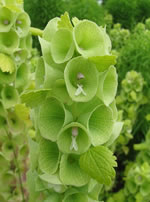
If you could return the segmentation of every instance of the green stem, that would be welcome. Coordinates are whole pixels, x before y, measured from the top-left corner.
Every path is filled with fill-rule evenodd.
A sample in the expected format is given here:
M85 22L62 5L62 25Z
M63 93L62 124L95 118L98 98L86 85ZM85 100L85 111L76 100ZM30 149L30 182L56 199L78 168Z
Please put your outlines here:
M142 143L138 144L134 144L134 149L137 150L143 150L147 149L147 145L145 143Z
M31 27L30 30L31 34L35 36L41 36L42 38L43 32L43 31L37 28Z
M20 187L22 196L22 202L25 202L24 192L23 187L23 183L22 182L20 169L19 164L17 159L17 155L15 150L14 145L13 143L11 134L8 133L6 129L5 130L6 132L8 137L11 141L13 145L13 150L14 160L16 164L17 170L18 168L18 174Z

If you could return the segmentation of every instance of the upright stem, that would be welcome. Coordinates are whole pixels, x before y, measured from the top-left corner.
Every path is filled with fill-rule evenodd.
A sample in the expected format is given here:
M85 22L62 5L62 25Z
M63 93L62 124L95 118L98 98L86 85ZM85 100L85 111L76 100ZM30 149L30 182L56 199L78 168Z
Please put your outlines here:
M16 152L14 148L14 144L13 146L13 151L14 157L16 164L16 166L18 170L18 174L20 187L22 196L22 202L25 202L24 192L22 182L21 176L20 169L17 158L17 156ZM11 134L8 133L6 129L5 128L8 138L10 139L12 143L13 145L13 143L12 139Z
M37 28L31 27L30 30L31 34L35 36L41 36L42 38L43 32L43 31Z
M137 150L146 150L147 149L147 145L145 143L142 143L138 144L134 144L134 149Z

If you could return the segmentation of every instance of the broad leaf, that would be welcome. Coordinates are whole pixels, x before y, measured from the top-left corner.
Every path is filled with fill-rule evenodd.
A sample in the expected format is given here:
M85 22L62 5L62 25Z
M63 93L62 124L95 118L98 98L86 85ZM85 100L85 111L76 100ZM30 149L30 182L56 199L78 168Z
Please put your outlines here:
M109 149L103 146L98 146L90 149L84 154L80 157L80 167L89 175L93 178L97 180L99 183L103 184L108 185L111 183L111 179L114 178L115 174L115 171L113 167L117 167L116 158Z

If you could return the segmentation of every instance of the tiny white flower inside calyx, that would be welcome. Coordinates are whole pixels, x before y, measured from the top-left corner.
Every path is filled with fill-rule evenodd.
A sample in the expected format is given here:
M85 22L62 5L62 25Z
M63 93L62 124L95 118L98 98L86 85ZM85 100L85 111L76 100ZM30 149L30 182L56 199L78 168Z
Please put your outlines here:
M84 90L83 89L83 85L81 84L77 84L77 88L78 87L75 93L75 96L77 96L81 94L84 94L82 95L86 96L86 94ZM85 77L80 71L77 75L77 80L81 80L85 78Z
M4 26L5 25L8 25L10 23L9 20L8 21L7 19L3 21Z
M21 23L22 25L22 21L18 20L17 19L16 24L20 25Z
M81 94L82 93L85 97L86 95L86 94L84 90L83 89L83 85L79 84L77 84L77 88L78 87L75 93L75 96L77 96Z
M78 146L76 140L76 139L78 135L78 127L73 127L72 130L72 140L70 148L70 150L73 150L78 151Z

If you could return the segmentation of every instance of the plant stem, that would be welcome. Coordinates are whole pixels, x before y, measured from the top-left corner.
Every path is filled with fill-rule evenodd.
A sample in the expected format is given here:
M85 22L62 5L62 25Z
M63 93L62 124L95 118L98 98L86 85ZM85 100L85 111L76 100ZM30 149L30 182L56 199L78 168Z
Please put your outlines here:
M16 166L18 170L18 174L20 187L22 196L22 202L25 202L24 193L22 182L21 176L20 169L17 158L17 156L16 152L14 148L14 145L13 145L13 149L14 159L16 163ZM8 133L6 129L5 128L8 138L10 139L12 143L13 144L12 138L11 134Z
M137 150L143 150L147 149L147 145L145 143L142 143L138 144L134 144L134 149Z
M41 36L42 38L43 32L43 31L37 28L31 27L30 30L31 34L35 36Z

